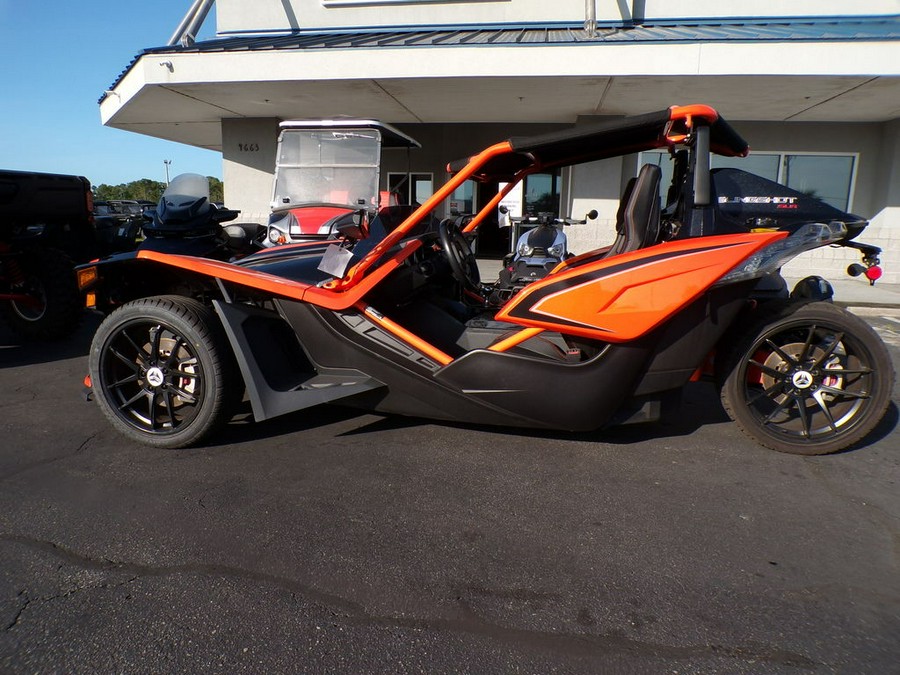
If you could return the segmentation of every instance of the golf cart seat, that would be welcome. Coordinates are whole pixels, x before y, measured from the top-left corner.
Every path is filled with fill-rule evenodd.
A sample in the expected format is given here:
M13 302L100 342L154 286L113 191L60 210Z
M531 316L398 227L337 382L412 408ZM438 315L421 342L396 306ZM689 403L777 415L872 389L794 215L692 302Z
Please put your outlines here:
M607 255L607 257L640 249L655 242L659 235L660 221L660 211L659 188L661 180L661 169L658 165L644 164L637 177L630 179L623 194L617 214L616 230L617 236Z

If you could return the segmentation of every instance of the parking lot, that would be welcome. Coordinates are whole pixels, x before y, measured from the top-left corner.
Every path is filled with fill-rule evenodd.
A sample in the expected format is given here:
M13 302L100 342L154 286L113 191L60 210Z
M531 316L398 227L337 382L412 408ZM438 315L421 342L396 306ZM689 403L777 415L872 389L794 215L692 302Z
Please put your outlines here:
M647 673L897 672L900 655L900 438L897 430L898 386L886 419L864 447L833 456L806 458L769 452L746 439L729 423L708 384L689 389L678 422L579 435L522 432L375 416L328 406L254 425L238 419L210 445L188 451L155 450L127 442L115 433L81 391L90 337L99 320L91 315L72 340L23 347L0 327L0 671L17 673L48 672L624 672ZM900 322L875 310L868 318L887 340L896 366L900 366Z

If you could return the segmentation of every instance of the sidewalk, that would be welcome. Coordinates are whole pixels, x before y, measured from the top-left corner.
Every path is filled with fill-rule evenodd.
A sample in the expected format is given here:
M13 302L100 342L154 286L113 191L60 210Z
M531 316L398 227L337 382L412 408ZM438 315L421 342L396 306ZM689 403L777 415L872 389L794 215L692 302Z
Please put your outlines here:
M834 301L838 304L854 308L893 308L900 309L900 284L883 284L876 282L875 286L870 286L868 282L860 278L845 277L836 279L829 279L834 289ZM799 279L785 278L789 288L793 288Z
M834 300L837 304L854 308L892 308L900 310L900 284L887 284L877 283L873 286L861 278L851 278L846 276L842 278L828 278L834 289ZM482 259L477 260L482 280L486 283L491 283L496 280L500 269L501 261L496 259ZM790 290L800 280L797 278L786 278L787 285Z

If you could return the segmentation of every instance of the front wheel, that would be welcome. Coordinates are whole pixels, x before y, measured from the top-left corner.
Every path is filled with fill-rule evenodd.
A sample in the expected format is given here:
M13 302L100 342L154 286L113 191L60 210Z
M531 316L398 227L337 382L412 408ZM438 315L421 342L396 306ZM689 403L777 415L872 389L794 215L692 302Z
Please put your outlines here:
M230 417L233 405L242 389L221 325L211 309L194 300L176 296L163 296L140 299L127 303L105 319L98 329L91 346L90 371L95 397L103 412L115 428L128 438L156 447L179 448L199 443Z
M746 434L764 446L782 452L805 455L820 455L840 451L858 442L871 432L881 419L889 403L894 377L890 356L883 342L869 325L846 310L824 302L785 305L757 321L727 353L722 369L721 399L726 412Z

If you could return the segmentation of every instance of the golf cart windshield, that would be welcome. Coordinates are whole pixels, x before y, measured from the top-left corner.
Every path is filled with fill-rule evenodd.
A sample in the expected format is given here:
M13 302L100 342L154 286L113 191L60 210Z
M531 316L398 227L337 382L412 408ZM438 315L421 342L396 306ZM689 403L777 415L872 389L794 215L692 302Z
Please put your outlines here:
M376 129L283 129L279 145L273 202L273 209L277 210L309 204L324 204L345 205L353 209L377 207L378 201L378 185L381 144L381 132Z

